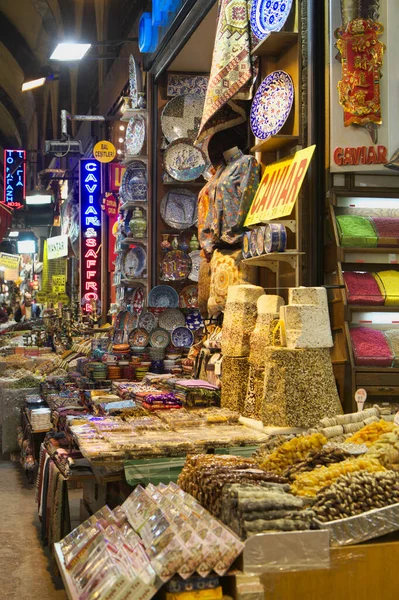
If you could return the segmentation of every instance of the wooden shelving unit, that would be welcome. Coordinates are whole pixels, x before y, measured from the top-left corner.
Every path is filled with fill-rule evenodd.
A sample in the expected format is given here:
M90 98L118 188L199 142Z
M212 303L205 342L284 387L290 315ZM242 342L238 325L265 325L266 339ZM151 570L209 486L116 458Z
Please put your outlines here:
M264 153L269 152L275 152L284 148L291 146L291 147L299 143L299 137L294 135L281 135L277 134L277 135L271 137L264 141L260 141L251 148L251 152L257 153L258 152Z
M271 32L268 37L261 41L252 51L252 55L260 57L273 57L278 58L293 46L297 45L299 35L297 32L287 31Z

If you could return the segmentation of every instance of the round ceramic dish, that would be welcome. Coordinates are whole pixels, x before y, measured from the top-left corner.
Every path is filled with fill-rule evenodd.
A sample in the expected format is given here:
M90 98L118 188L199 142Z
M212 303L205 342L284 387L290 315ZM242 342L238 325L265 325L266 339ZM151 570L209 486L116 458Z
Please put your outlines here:
M149 341L151 346L155 348L165 348L169 345L170 341L170 334L166 329L158 328L151 332Z
M188 327L182 326L183 327L178 327L173 330L171 338L174 346L178 348L187 348L192 346L194 342L194 336L192 332Z
M179 298L178 294L175 289L170 286L164 285L159 285L152 288L149 294L148 299L148 305L153 308L177 308L179 303Z
M293 82L289 74L283 71L274 71L265 78L260 85L256 93L251 106L250 119L251 128L256 138L264 140L278 133L285 123L291 111L294 98L294 87Z
M185 325L185 318L183 314L177 309L167 309L159 316L159 327L169 331L173 331L176 327L180 327Z
M132 117L129 121L126 131L125 142L125 152L126 156L135 156L141 154L142 152L146 134L146 122L144 118L141 114L137 114Z
M157 318L152 312L148 311L141 314L139 320L139 326L140 328L144 328L149 333L153 331L157 326Z
M203 326L203 320L199 310L192 310L187 314L186 319L186 325L189 329L193 331L197 331L199 329Z
M198 287L193 284L187 286L182 289L179 295L179 307L185 309L194 308L198 308Z
M142 246L136 245L135 246L126 251L127 252L123 255L122 264L122 270L123 276L127 279L131 279L140 277L146 268L147 262L147 257L145 249Z
M194 251L190 253L189 252L189 257L191 260L192 264L190 273L188 277L191 281L198 282L199 278L199 274L201 258L199 249Z
M129 342L131 347L137 347L144 348L148 345L149 339L149 333L143 328L137 328L132 331L129 336Z
M205 155L200 148L196 147L189 138L184 138L175 141L170 144L165 151L164 156L164 165L167 172L174 180L185 182L197 179L204 171L207 163Z
M171 190L162 198L160 208L161 217L167 225L175 229L186 229L193 226L197 223L197 208L198 200L196 195L188 190L183 189L181 190Z
M144 162L137 160L135 160L128 165L122 179L122 183L120 189L120 193L124 202L143 202L147 201L147 191L148 187L147 182L147 168Z
M165 281L184 281L189 275L191 271L192 265L190 257L184 252L180 250L173 250L166 253L161 263L161 279Z
M292 0L253 0L251 8L250 19L251 28L255 36L260 40L262 40L269 35L270 32L276 31L280 31L283 27L290 13L292 5Z
M176 96L166 104L161 116L161 125L162 131L166 139L170 142L183 138L187 138L193 141L196 139L199 128L201 122L204 104L204 96L193 93Z

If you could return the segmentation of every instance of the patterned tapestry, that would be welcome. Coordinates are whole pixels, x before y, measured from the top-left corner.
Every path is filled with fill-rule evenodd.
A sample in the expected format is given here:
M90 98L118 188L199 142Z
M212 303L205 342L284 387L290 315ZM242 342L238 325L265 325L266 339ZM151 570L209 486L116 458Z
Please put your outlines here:
M251 0L219 0L217 29L211 70L202 120L198 136L199 141L212 134L239 124L246 120L245 110L234 100L250 100L252 96L252 85L256 74L252 64L251 49L251 34L249 20L249 14L251 6Z

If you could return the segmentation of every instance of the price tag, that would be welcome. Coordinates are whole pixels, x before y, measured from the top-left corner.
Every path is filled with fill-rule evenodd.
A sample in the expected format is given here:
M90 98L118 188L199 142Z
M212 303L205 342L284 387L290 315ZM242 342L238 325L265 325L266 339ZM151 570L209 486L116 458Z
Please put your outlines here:
M222 360L224 359L220 358L215 364L215 375L220 376L222 372Z
M388 254L389 264L398 264L398 255L396 254Z
M356 391L355 396L355 400L357 404L358 409L358 413L359 412L363 411L364 405L367 398L367 393L365 389L361 388Z

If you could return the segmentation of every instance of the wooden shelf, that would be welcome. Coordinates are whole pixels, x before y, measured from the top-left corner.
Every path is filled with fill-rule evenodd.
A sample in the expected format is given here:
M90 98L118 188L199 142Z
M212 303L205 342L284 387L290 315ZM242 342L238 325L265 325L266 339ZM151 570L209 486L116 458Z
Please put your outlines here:
M148 110L146 109L127 109L123 114L123 116L119 119L122 121L127 122L134 116L139 114L144 115L148 115Z
M399 312L399 305L395 306L377 305L354 305L348 304L346 307L348 311L357 312Z
M120 207L119 212L121 212L127 210L131 210L135 208L136 207L148 207L148 201L136 201L134 202L126 202Z
M357 263L361 265L362 263L371 264L388 264L397 265L399 262L399 247L391 247L389 248L385 247L363 248L337 246L337 258L340 263Z
M299 34L296 32L280 31L278 32L272 32L252 50L252 55L257 56L279 57L280 56L293 46L298 43Z
M144 162L148 162L148 155L127 155L120 163L121 165L126 167L131 163L136 160L138 160Z
M296 262L299 256L304 255L304 252L300 252L296 250L288 250L284 252L276 252L262 255L245 259L244 258L242 262L251 266L258 266L263 267L272 268L273 264L279 262L284 262L290 264L294 269L296 266Z
M274 152L286 147L291 146L298 144L299 140L299 136L287 135L280 135L276 135L271 137L266 140L261 141L251 148L251 152Z
M395 367L383 367L361 366L356 366L355 364L354 368L356 372L373 373L390 373L388 374L395 373L399 373L399 368Z
M123 240L121 241L121 245L131 244L144 243L146 244L148 242L148 238L147 237L143 238L139 238L135 239L128 237L127 237Z

